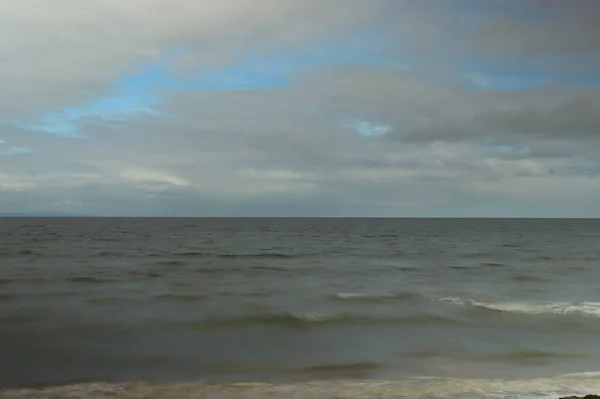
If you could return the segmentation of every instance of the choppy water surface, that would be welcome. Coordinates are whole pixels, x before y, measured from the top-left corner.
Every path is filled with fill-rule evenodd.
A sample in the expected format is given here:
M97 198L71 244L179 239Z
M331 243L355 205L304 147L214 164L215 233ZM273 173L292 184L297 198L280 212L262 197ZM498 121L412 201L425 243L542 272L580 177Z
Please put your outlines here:
M59 386L72 381L103 382L99 385L81 385L81 392L109 390L116 395L155 390L165 397L193 397L197 394L225 397L463 397L467 395L500 397L600 391L600 340L600 220L286 219L33 219L7 218L0 223L0 387L47 384ZM4 391L5 397L21 397L29 391Z

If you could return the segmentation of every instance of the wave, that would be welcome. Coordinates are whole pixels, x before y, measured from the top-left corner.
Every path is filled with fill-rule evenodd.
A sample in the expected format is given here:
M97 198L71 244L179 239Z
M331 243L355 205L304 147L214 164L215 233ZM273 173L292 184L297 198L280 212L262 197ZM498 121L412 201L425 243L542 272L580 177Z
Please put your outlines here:
M576 315L590 317L600 317L600 302L591 302L587 301L577 302L572 302L568 301L558 302L509 301L501 302L487 302L457 297L444 297L439 300L451 303L459 306L480 308L498 312L509 313L533 315Z
M301 254L295 255L283 253L254 253L238 254L216 253L204 252L190 251L188 252L183 252L172 254L172 256L185 257L207 257L231 259L244 258L252 259L253 258L296 258L296 257L305 255L307 254Z
M220 254L215 256L222 258L296 258L298 255L287 254L283 253L252 253L248 254Z
M249 398L271 399L289 397L300 399L339 398L355 399L373 397L388 399L403 397L418 398L463 398L467 397L496 399L503 398L550 398L555 399L561 396L595 394L600 393L600 386L598 382L598 372L569 374L552 377L514 380L490 379L473 379L422 377L391 381L387 380L325 380L285 383L243 382L214 384L203 382L169 383L127 382L108 383L98 382L48 386L44 388L40 387L6 389L2 393L4 399L28 399L55 397L83 398L96 397L139 397L169 399L194 397Z
M561 352L550 350L545 350L530 348L519 349L479 355L475 355L471 358L478 361L493 362L499 361L503 362L542 361L552 359L585 359L587 358L594 359L599 356L595 353L589 353ZM422 348L409 351L404 354L405 357L418 359L429 358L436 358L446 355L435 348Z
M78 283L117 283L122 281L121 279L115 278L107 278L87 276L78 276L76 277L69 277L65 279L66 281Z
M39 256L43 256L43 253L40 252L35 250L29 249L24 249L19 251L15 254L20 255L24 255Z
M20 250L10 251L4 252L0 252L0 257L9 257L16 256L14 257L25 256L40 257L44 255L43 253L35 250L29 249L24 249Z
M498 268L507 266L503 263L497 262L486 261L484 262L474 262L458 263L447 266L452 269L462 270L465 269L473 269L494 268Z
M193 302L207 299L207 296L202 294L164 294L160 295L157 295L152 298L159 301L178 302Z
M366 325L389 324L413 324L446 323L454 323L453 319L437 315L424 313L411 315L399 316L373 316L338 313L297 313L277 313L253 314L225 317L216 317L203 319L180 323L172 324L173 327L188 329L202 329L214 327L238 327L264 325L269 326L295 327L297 328L327 325Z
M191 251L187 251L189 252L182 252L170 254L173 256L184 257L203 257L214 256L214 254L207 253L203 252ZM165 254L154 254L151 256L165 256Z
M244 265L246 266L234 267L227 266L221 267L202 267L195 270L197 272L203 274L233 273L263 272L273 272L296 273L304 273L308 271L315 270L308 268L293 268L277 266L253 265L255 266L248 265Z
M502 267L506 265L505 263L497 262L483 262L479 265L487 267Z
M37 292L34 296L41 297L49 297L53 298L70 297L77 296L81 295L81 292L75 291L46 291L44 292Z
M547 282L552 281L547 278L542 276L534 275L514 275L509 277L511 281L526 282Z
M357 362L353 363L327 364L306 367L292 370L291 374L318 375L324 375L328 374L333 375L344 375L369 372L384 368L385 365L373 362Z
M86 301L86 305L87 304L91 306L115 306L127 304L127 303L132 301L131 299L123 298L94 298Z
M115 257L122 258L127 256L129 255L123 252L105 251L104 251L97 253L90 256L100 258L111 257Z
M554 358L596 358L597 355L590 353L565 353L547 350L531 349L523 349L519 350L482 356L479 357L480 360L493 361L499 360L504 361L534 360L540 360Z
M419 295L415 293L407 292L396 293L390 292L374 292L370 293L350 292L343 292L337 293L333 297L339 300L358 301L371 301L394 300L409 300L414 299L419 297Z
M153 266L185 266L186 264L185 262L172 260L165 260L161 261L157 261L150 264Z
M35 284L39 283L46 284L49 280L50 279L40 278L32 278L14 277L16 278L8 279L4 279L0 278L0 285L19 284Z
M119 282L120 280L112 278L102 278L87 276L77 276L75 277L69 277L64 279L67 281L77 283L110 283Z
M474 259L486 258L490 257L494 255L492 252L487 251L485 252L475 252L461 253L460 256L461 258Z

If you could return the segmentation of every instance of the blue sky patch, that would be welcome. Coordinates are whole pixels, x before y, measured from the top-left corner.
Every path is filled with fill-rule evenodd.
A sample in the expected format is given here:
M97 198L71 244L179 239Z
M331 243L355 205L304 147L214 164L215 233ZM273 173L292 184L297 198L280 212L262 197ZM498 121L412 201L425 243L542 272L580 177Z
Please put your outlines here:
M285 74L268 72L245 66L230 66L212 70L197 71L191 80L179 80L171 75L167 60L145 66L140 73L132 73L124 74L119 80L112 84L108 95L90 101L80 106L63 106L59 111L42 115L33 123L12 123L26 130L48 133L67 138L79 138L84 137L80 131L82 126L87 120L94 119L113 121L143 115L159 115L153 108L164 100L164 89L177 90L224 90L257 89L287 85L289 81Z
M303 70L348 67L366 67L374 69L407 69L409 64L417 68L427 60L407 54L403 59L397 55L393 58L383 56L394 44L383 39L379 27L374 27L369 30L356 31L336 41L324 42L293 51L272 49L269 53L248 53L237 64L208 69L198 69L189 73L184 80L174 74L174 63L179 55L185 55L184 50L169 51L162 60L139 67L136 73L131 72L125 73L113 82L105 95L79 105L65 105L55 112L40 115L32 122L13 122L12 124L26 130L51 134L68 138L80 138L85 137L82 127L91 122L118 121L139 116L160 116L155 107L164 101L169 91L194 90L257 90L292 85L294 74ZM543 67L565 59L536 59L525 62L508 64L503 67L488 63L465 60L457 60L465 76L470 83L466 90L523 90L552 82L587 85L600 84L600 78L597 74L561 76L542 71ZM358 134L366 137L385 133L392 128L385 125L373 125L368 122L361 121L351 124ZM469 1L455 0L457 8L468 7ZM600 63L600 58L589 61Z
M354 129L356 133L363 137L370 137L381 136L386 134L392 131L392 126L385 124L376 124L366 121L358 121L347 125L347 127Z
M264 55L248 54L239 64L210 69L199 69L188 75L188 79L179 79L174 76L171 64L182 51L172 52L161 61L140 67L138 73L126 73L111 85L107 95L76 106L63 106L59 111L41 115L32 123L15 123L18 127L28 130L52 134L68 138L80 138L85 136L80 131L86 120L97 119L111 121L142 115L157 115L153 108L164 100L165 90L254 90L285 86L291 84L291 75L305 69L350 66L365 66L383 68L402 68L406 66L398 61L377 56L377 52L367 53L359 51L375 45L371 36L357 34L349 36L345 42L333 43L323 43L298 51L274 51ZM366 128L361 128L364 134Z
M587 54L579 56L549 56L518 60L511 63L493 64L481 61L465 61L460 63L463 74L471 80L473 89L521 90L540 85L551 83L587 87L600 87L600 55L591 55ZM569 66L577 65L585 66L585 69L576 74L569 72L562 71L563 67L567 71Z

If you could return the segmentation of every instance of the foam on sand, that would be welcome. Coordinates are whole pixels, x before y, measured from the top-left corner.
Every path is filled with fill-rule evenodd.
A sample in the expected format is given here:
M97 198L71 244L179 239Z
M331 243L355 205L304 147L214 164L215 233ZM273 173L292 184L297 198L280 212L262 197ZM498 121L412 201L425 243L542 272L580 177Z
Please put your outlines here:
M251 399L292 398L305 399L346 398L350 399L369 398L504 398L558 398L562 396L600 393L599 373L563 374L552 378L538 378L525 380L473 379L462 379L423 377L399 381L368 380L364 381L323 381L283 384L251 383L207 384L201 382L193 383L151 384L142 382L77 384L35 389L16 389L0 391L0 396L4 399L42 399L63 398L80 399L103 398L185 399L200 398L242 398Z

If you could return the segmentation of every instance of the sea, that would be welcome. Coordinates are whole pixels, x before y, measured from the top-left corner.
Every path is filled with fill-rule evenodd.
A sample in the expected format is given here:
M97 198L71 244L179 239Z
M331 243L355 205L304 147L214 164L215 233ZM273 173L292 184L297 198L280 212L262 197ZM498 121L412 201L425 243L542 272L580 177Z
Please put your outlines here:
M600 220L532 219L418 219L52 218L11 218L0 218L0 398L330 398L555 398L566 395L600 393Z

